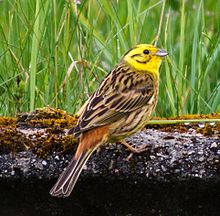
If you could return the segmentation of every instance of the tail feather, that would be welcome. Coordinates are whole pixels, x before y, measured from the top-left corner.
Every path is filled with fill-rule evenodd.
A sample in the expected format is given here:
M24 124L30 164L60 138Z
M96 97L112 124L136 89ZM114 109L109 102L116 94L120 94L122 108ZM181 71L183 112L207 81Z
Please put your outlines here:
M109 126L101 126L103 127L94 128L86 132L81 134L80 137L79 145L76 152L75 157L70 163L64 172L62 173L57 182L51 190L50 193L53 196L61 197L65 197L69 196L75 185L82 170L84 165L87 161L91 155L97 148L99 146L105 142L107 141L109 132ZM76 130L72 129L73 131L69 131L71 132L75 131Z
M84 152L80 155L78 159L75 160L74 157L68 166L63 172L60 176L56 183L51 190L50 193L52 196L63 197L68 197L73 189L83 168L83 167L93 152L96 148L96 147L84 151Z

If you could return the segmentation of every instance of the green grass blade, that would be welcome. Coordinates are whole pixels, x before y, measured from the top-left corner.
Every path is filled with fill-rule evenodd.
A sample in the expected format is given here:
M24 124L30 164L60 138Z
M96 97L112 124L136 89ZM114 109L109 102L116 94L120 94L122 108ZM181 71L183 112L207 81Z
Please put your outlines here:
M177 113L178 115L182 104L182 98L184 97L183 92L184 91L183 88L184 88L183 83L184 71L185 73L184 66L184 60L185 52L184 54L185 40L185 0L182 0L181 15L181 20L180 37L179 62L179 70L180 70L178 74L178 91L177 108Z
M39 14L40 8L40 2L38 1L36 1L36 5L35 20L33 31L33 36L31 54L31 59L30 66L31 64L30 71L30 111L34 110L35 106L35 95L36 77L37 57L37 56L39 48L39 42L38 42L40 34L39 26L40 24L40 18Z
M198 88L198 82L197 84L198 76L197 59L198 57L197 52L198 54L199 37L199 33L198 33L200 21L201 10L202 0L201 0L198 8L194 33L192 48L192 52L191 69L191 88L195 90L199 89ZM199 95L195 94L195 91L191 91L191 105L192 103L191 109L191 113L195 113L198 108L198 96Z

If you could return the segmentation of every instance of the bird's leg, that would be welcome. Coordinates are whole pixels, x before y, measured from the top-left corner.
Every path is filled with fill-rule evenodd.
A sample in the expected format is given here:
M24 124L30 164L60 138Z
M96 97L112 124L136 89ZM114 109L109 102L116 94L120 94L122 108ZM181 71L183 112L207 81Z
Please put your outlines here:
M121 140L117 143L120 143L127 147L131 152L127 158L126 157L126 161L130 161L129 160L133 155L135 153L140 153L145 151L146 149L146 145L142 146L140 146L137 148L135 148L133 147L123 140ZM103 145L98 147L97 152L98 155L99 153L100 152L102 147L105 145L108 145L108 143L107 143L103 144Z
M132 153L137 153L137 149L133 148L133 147L123 140L121 140L120 143L127 147Z
M131 159L134 153L138 153L138 154L145 151L146 149L146 145L142 146L138 148L135 148L133 147L123 140L121 140L120 143L126 146L131 152L125 160L128 161Z
M126 142L122 140L121 139L121 144L125 145L131 152L125 160L125 161L130 162L128 161L132 158L133 154L137 152L138 151Z
M124 145L133 153L140 153L145 151L146 149L146 145L142 146L138 148L135 148L130 145L126 142L122 140L119 142Z
M145 151L146 149L146 145L139 147L140 148L135 148L130 145L126 142L122 140L121 139L120 143L126 146L131 152L127 158L126 157L126 161L129 161L131 157L132 157L134 153L140 153Z
M100 152L101 150L101 148L102 146L99 146L96 151L97 156Z

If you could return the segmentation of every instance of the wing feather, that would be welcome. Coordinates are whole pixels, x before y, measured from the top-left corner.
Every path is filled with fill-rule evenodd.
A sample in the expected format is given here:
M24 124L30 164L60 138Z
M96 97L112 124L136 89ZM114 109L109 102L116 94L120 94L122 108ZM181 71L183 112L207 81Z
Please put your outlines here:
M143 75L138 77L133 72L134 78L131 73L129 76L132 82L128 82L127 81L128 85L120 85L120 82L118 88L113 88L113 86L120 81L122 82L126 78L126 74L119 75L113 70L112 74L108 74L103 81L99 88L90 98L84 111L80 117L76 127L72 130L74 134L79 134L83 132L93 128L110 124L121 119L121 118L128 117L130 113L135 111L145 106L152 97L154 92L153 89L153 79L150 75L143 77Z

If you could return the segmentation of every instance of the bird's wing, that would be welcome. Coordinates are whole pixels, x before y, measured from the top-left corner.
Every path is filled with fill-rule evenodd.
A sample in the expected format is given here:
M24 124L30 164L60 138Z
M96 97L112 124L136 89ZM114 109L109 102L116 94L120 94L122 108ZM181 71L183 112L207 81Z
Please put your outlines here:
M112 88L111 84L104 83L106 87L104 90L101 85L100 87L90 98L87 105L79 119L79 120L76 126L72 131L77 138L79 134L83 132L93 128L110 124L121 119L122 117L127 116L132 112L142 107L147 104L152 97L154 92L153 89L152 79L150 76L148 81L147 79L143 82L136 82L136 84L131 87L127 88L125 87L121 92L116 88Z

